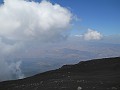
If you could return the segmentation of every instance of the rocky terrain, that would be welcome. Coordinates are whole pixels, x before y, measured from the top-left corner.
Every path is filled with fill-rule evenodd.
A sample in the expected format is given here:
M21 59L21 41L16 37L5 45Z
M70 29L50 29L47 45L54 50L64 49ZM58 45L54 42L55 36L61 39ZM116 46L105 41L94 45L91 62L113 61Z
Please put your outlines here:
M15 80L9 81L0 82L0 90L120 90L120 58L118 57L114 58L108 58L92 60L87 61L83 61L77 64L73 65L65 65L58 69L42 73L38 74L34 76L19 80Z

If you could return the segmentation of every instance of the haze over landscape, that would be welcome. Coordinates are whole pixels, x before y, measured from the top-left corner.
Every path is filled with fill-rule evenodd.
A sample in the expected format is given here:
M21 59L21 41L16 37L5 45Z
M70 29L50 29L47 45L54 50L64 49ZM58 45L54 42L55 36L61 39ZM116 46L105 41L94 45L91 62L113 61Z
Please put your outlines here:
M74 1L66 0L12 0L0 0L0 81L10 80L15 79L20 79L50 70L56 69L66 64L74 64L79 62L97 58L116 57L120 56L120 0L78 0Z

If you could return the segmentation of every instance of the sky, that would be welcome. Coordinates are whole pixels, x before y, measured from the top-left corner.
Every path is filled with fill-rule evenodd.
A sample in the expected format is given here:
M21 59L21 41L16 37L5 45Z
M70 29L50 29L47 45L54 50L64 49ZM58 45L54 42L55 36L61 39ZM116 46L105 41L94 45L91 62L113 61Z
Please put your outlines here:
M120 0L76 0L72 1L68 0L50 0L50 2L55 3L57 3L64 7L69 8L67 9L71 9L69 10L80 19L78 22L75 22L76 24L73 29L72 33L75 34L81 33L80 34L86 30L87 28L91 28L100 32L104 34L105 35L107 35L120 34ZM35 0L33 1L40 2L41 2L41 0ZM0 4L1 3L4 1L0 0Z
M116 34L120 33L120 11L119 13L120 5L120 1L118 0L77 0L73 3L72 1L70 6L72 6L71 8L73 9L73 13L74 11L76 15L77 14L78 17L82 19L82 22L81 20L80 25L82 24L83 27L87 27L92 28L99 31L104 34L107 35Z
M38 67L50 65L52 67L57 64L57 66L69 63L74 63L83 60L97 58L120 56L120 18L120 0L75 0L74 2L69 0L42 0L44 1L36 0L3 0L5 1L0 0L0 81L7 80L16 79L20 79L26 77L23 72L30 71L31 69L25 71L23 67L27 68L29 62L30 63L29 59L22 59L25 58L43 58L35 63L40 63L41 66ZM32 69L36 67L30 65ZM25 60L28 64L24 64ZM22 67L23 64L27 66ZM45 69L48 70L49 68Z
M83 29L90 28L94 29L99 31L105 35L120 34L120 0L76 0L72 1L68 0L49 0L54 3L58 3L63 6L66 7L70 8L71 11L79 18L80 18L81 22L77 22L77 26L76 27L81 27L79 28L83 27ZM81 31L78 31L77 28L75 28L75 32L80 32L81 34ZM73 32L74 34L74 31Z
M81 28L82 26L83 28L81 29L91 28L96 30L99 31L105 35L120 34L120 0L76 0L72 1L68 0L50 0L55 3L59 3L59 4L64 6L70 8L71 11L76 15L77 15L78 18L80 18L81 22L77 22L77 26ZM75 28L75 29L78 34L78 32L82 33L80 31L76 30L78 28Z

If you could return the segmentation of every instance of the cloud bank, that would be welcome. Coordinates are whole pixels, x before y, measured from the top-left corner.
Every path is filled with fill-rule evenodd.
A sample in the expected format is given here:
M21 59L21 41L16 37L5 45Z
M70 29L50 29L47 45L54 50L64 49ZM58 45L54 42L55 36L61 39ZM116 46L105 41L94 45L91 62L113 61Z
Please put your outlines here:
M72 13L67 9L57 4L53 4L48 1L43 1L39 3L35 2L30 2L27 0L4 0L4 4L0 6L0 48L0 59L1 57L3 58L12 53L14 53L23 46L26 47L27 43L30 42L32 47L32 43L36 43L36 44L41 42L51 42L64 39L67 37L67 33L69 28L71 24L72 18ZM20 65L19 63L9 64L3 59L4 60L0 60L0 81L2 78L2 80L11 79L11 75L15 74L16 68L19 72L20 75L21 71L19 67L20 67ZM5 79L3 79L3 76L7 78ZM19 77L19 76L17 73L16 75ZM5 70L2 69L4 69L5 66Z
M40 3L30 2L23 0L4 0L5 4L0 7L0 24L1 22L0 29L0 36L2 36L8 39L13 40L22 40L22 41L34 39L40 39L44 40L52 38L53 39L58 38L56 37L62 36L64 31L69 27L72 15L66 8L64 8L57 4L54 5L47 1L43 1Z
M102 34L97 31L90 29L88 29L87 34L86 32L83 36L85 40L100 40L102 38Z

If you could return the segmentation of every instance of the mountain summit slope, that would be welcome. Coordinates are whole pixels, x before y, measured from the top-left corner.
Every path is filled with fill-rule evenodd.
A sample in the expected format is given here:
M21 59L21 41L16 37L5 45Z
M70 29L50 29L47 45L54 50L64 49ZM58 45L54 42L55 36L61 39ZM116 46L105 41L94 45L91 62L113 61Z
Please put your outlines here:
M46 72L39 74L38 74L34 76L19 80L8 81L0 82L0 90L120 90L120 57L115 57L117 58L109 58L99 59L87 61L83 61L77 64L73 65L65 65L58 69Z

